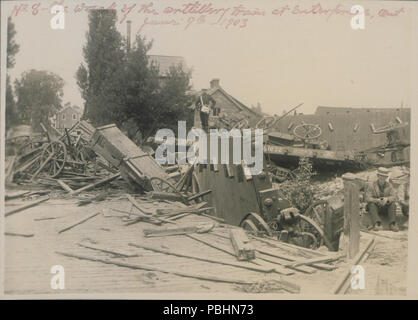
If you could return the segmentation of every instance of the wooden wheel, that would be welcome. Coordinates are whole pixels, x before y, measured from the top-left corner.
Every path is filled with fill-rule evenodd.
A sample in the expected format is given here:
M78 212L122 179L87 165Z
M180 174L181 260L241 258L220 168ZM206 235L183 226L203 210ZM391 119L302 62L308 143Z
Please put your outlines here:
M243 228L244 229L252 231L257 232L261 231L266 233L271 236L272 235L272 231L271 229L265 221L259 214L253 212L246 215L241 222L239 226Z
M302 232L302 236L307 235L305 234L310 234L310 238L314 239L314 241L305 246L312 248L310 249L315 249L321 246L324 241L327 247L331 247L330 241L327 238L322 227L312 219L309 217L304 215L300 215L301 220L300 223L300 227Z
M41 155L40 160L40 167L37 171L43 171L52 178L59 175L63 169L66 163L67 152L65 144L60 141L53 141L45 147Z
M294 128L293 133L295 136L303 140L312 140L318 138L322 133L322 132L321 128L317 125L313 124L300 124Z

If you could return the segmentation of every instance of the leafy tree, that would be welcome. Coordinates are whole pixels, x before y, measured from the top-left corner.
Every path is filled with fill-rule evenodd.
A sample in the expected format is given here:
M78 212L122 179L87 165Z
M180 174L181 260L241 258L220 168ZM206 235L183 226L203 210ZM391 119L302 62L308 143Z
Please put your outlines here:
M11 84L9 75L7 75L6 82L6 131L18 123L18 118L16 110L16 102L15 104L13 89Z
M118 95L115 96L115 88L119 86L117 82L118 76L123 70L125 55L123 49L124 45L122 37L116 28L116 11L112 10L93 10L89 12L89 30L87 33L87 42L83 49L84 63L81 64L76 74L77 83L80 88L82 96L85 101L85 105L83 117L89 119L96 125L106 124L114 118L114 111L118 103Z
M39 131L40 129L39 122L47 123L50 117L54 114L61 108L62 102L64 81L61 77L51 72L34 70L29 70L31 71L23 73L21 79L15 81L15 89L17 97L17 109L21 117L23 123L32 125L33 129Z
M123 101L121 107L120 121L124 122L131 118L130 123L136 126L136 131L147 132L150 130L157 120L155 116L158 108L158 102L156 98L160 89L158 77L158 70L154 66L150 66L147 54L152 45L152 42L147 42L145 38L138 36L132 49L127 56L125 71L120 82L121 86L117 89L122 95L121 100Z
M18 53L19 49L19 45L15 42L14 38L16 34L16 32L14 24L11 19L11 17L8 17L7 38L7 68L13 68L15 64L15 60L14 58L17 53Z
M13 88L11 84L10 76L7 73L6 82L6 130L18 123L18 119L16 110L16 106L14 96ZM8 17L7 36L7 69L14 67L15 63L15 56L19 50L19 46L14 39L16 34L15 27L10 17Z
M186 94L191 88L190 83L190 72L185 72L180 64L177 66L171 66L164 80L161 85L161 89L158 97L159 105L156 116L161 127L170 128L176 132L177 128L177 122L180 120L185 120L190 128L193 124L195 114L188 107L194 102L194 98Z
M191 113L186 107L191 104L185 92L190 89L190 74L183 71L180 66L173 66L165 76L163 82L157 66L149 63L148 53L154 43L138 35L131 50L126 54L124 50L124 41L115 26L116 20L116 12L107 10L95 10L89 13L89 30L87 34L87 42L84 48L84 64L81 64L76 74L76 78L85 102L84 117L92 121L95 126L111 123L115 123L127 133L128 137L138 142L138 137L145 138L155 133L157 129L164 127L176 129L178 120L186 120Z

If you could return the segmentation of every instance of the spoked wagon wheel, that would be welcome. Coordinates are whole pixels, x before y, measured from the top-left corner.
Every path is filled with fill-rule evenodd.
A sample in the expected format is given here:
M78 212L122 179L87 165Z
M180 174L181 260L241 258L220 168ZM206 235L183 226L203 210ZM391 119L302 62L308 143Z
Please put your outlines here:
M319 125L311 124L300 124L294 128L293 133L295 136L303 140L312 140L318 138L322 133L322 131Z
M273 126L276 122L276 118L273 116L269 116L271 117L265 117L258 121L256 125L256 129L264 129L264 130L268 129Z
M248 213L242 220L239 226L244 229L247 230L255 232L265 232L269 235L271 236L272 235L272 231L271 229L265 221L259 214L255 213Z
M300 215L301 221L299 222L301 231L302 239L303 237L304 246L313 249L319 248L324 242L329 248L330 243L326 236L325 236L323 228L317 223L309 217L304 215Z
M183 202L187 203L187 199L169 182L167 180L157 177L150 177L150 182L154 191L161 192L165 192L174 193L178 195L182 198Z
M45 147L41 155L40 160L40 166L34 176L35 178L39 172L42 171L44 172L52 178L59 175L63 169L66 163L67 152L65 144L60 141L53 141Z

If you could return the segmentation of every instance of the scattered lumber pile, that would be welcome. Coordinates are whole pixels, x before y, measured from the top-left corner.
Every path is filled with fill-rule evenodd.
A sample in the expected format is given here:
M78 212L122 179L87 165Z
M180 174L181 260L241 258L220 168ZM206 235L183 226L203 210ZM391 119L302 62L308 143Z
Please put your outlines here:
M8 139L7 144L8 153L14 153L7 159L6 182L8 186L23 186L30 189L41 188L63 191L67 196L77 196L92 190L114 188L121 188L121 180L126 182L122 185L123 189L141 193L148 192L147 197L152 200L157 200L179 201L185 204L196 203L202 200L212 190L200 190L194 171L195 166L186 165L162 167L146 152L136 145L113 124L95 128L88 121L81 121L62 133L51 127L41 126L44 131L40 134L23 136ZM106 198L106 195L81 200L79 205L85 205ZM206 214L204 209L200 214Z

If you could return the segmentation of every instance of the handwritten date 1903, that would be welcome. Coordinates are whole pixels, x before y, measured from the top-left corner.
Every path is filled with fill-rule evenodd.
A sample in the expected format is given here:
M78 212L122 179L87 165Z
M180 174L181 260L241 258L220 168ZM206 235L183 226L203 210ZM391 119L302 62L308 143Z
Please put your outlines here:
M225 19L222 19L213 24L214 25L218 25L227 29L230 27L244 28L247 27L248 19L227 18L223 18Z

